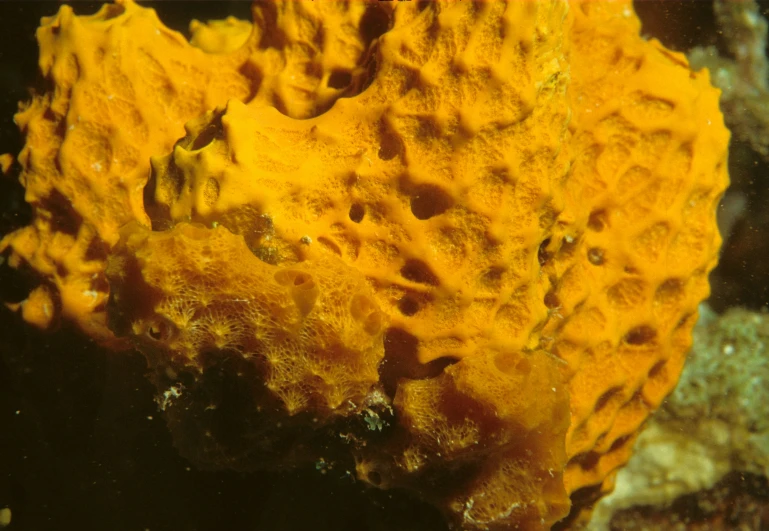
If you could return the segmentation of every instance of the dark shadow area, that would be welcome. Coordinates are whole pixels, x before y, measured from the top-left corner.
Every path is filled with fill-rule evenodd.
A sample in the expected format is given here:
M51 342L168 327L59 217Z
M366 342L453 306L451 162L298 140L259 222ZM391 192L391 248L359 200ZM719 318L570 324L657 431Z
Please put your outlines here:
M729 162L732 185L730 193L739 195L744 201L743 211L733 226L729 234L725 236L718 267L711 274L711 295L708 302L717 312L722 312L731 307L739 306L755 310L767 307L769 303L769 258L769 239L766 234L769 223L769 211L766 207L769 197L769 189L766 178L769 173L769 165L746 145L736 145L732 142Z
M732 472L710 489L690 495L681 496L667 508L638 507L621 511L616 514L610 524L611 531L638 531L650 529L668 530L683 529L690 531L722 531L742 529L761 530L769 529L769 484L766 478L752 474Z
M383 531L387 530L446 531L441 515L401 492L370 489L352 479L351 471L330 461L323 466L307 465L292 473L261 472L244 474L231 471L199 471L178 455L154 397L155 391L145 376L146 366L143 357L134 351L110 353L68 327L47 335L23 324L18 316L0 308L0 442L0 507L12 508L12 531L78 530L85 531L153 529L273 531Z
M721 51L724 47L718 34L711 1L707 0L634 0L633 5L636 12L642 22L642 36L657 38L667 47L676 51L685 52L696 46L717 45Z

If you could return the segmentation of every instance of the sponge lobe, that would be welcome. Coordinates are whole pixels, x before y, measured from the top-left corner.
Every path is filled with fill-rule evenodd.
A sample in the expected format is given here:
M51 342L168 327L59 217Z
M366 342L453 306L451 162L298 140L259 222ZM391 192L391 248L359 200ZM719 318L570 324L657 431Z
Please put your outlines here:
M542 522L555 523L569 508L562 473L566 457L563 441L569 422L568 396L561 381L557 360L543 351L528 352L488 350L449 366L436 378L405 381L399 386L394 405L401 432L386 445L367 449L359 454L358 476L381 487L406 487L419 491L464 529L537 529Z
M199 225L182 223L165 233L152 232L133 223L123 230L123 238L108 269L114 330L133 335L154 362L155 369L162 374L186 372L200 373L225 358L236 357L248 361L261 375L271 406L284 410L289 416L308 411L321 419L362 401L378 380L377 365L383 356L382 337L385 319L362 276L331 255L287 267L272 266L254 256L242 239L221 226L210 230Z

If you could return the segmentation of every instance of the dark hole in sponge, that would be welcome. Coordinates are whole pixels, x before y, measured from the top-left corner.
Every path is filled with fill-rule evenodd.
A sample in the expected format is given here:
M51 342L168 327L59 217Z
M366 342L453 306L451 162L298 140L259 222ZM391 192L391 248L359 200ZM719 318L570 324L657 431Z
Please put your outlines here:
M394 133L384 132L382 135L378 157L382 160L387 161L393 159L401 153L403 145L400 139Z
M329 77L328 82L328 87L336 89L342 89L350 85L352 79L352 75L349 71L343 70L334 70Z
M621 448L627 444L632 438L631 436L627 435L626 436L622 436L616 439L612 444L609 449L609 453L613 452Z
M351 205L349 212L349 216L350 220L356 223L360 223L363 219L365 215L365 210L364 206L359 203L355 203Z
M623 389L616 387L611 389L610 389L601 395L597 401L594 408L594 412L599 412L609 404Z
M8 250L0 256L0 302L14 303L18 303L26 299L39 282L27 267L17 268L12 268L8 262L8 256L10 256L10 250Z
M427 264L419 260L411 259L406 261L405 265L400 270L401 275L406 279L417 283L437 286L439 283L437 276L431 271Z
M587 256L590 263L597 266L603 265L605 261L604 250L600 248L594 247L588 250Z
M167 338L168 332L166 325L162 322L157 322L148 327L147 332L148 336L154 340L159 341L165 340Z
M220 135L220 129L213 124L210 124L194 139L190 147L190 150L193 151L199 150L209 145L215 139Z
M420 220L426 220L443 213L452 206L454 202L451 196L438 186L432 185L420 185L415 188L411 194L411 210L415 217Z
M509 351L507 352L501 352L494 357L494 364L499 371L507 375L521 375L526 376L532 371L532 363L527 357L523 356L516 352Z
M388 328L384 335L384 360L379 364L380 379L387 394L392 397L395 395L398 380L403 377L410 376L416 371L420 369L417 353L419 342L417 338L404 330L397 328Z
M189 148L189 150L193 151L201 149L207 146L216 139L220 139L223 137L222 118L224 111L220 110L214 114L210 122L193 140Z
M45 207L49 210L51 218L51 225L55 227L57 231L77 238L77 236L84 218L74 209L70 200L56 189L52 189L45 201Z
M558 297L555 292L551 290L547 292L544 298L544 303L547 308L552 310L553 309L560 308L560 301Z
M384 6L380 6L375 3L369 4L360 21L360 34L365 44L366 49L373 40L378 38L389 30L391 22L389 13Z
M544 266L552 256L547 250L547 246L548 246L550 242L550 238L546 238L540 245L538 251L538 261L540 266Z
M650 370L648 374L648 379L652 380L656 379L662 372L666 365L666 361L663 360L656 363Z
M594 469L597 465L600 459L600 454L593 451L591 451L580 455L574 458L575 461L577 461L583 470L589 470Z
M603 496L602 485L584 487L577 490L571 495L572 506L569 515L565 518L558 522L552 527L552 531L564 531L574 528L574 524L582 517L584 517L584 511L585 507L591 506Z
M419 310L419 303L413 298L409 296L405 296L398 301L398 308L401 313L406 316L412 316L416 314Z
M696 319L694 319L695 315L693 314L687 314L682 317L677 323L674 329L678 330L688 325L692 325L694 323L690 322Z
M598 210L592 212L589 217L588 222L588 228L593 231L597 232L601 232L606 226L608 222L606 212L603 210Z
M443 372L445 368L459 361L449 356L439 358L427 363L421 363L418 358L419 340L411 334L399 328L391 327L386 330L384 336L384 359L379 366L380 380L387 395L393 397L396 391L399 380L406 378L414 380L434 378Z
M291 269L283 269L278 271L274 274L274 278L277 283L283 286L290 286L312 288L315 284L312 275L302 271Z
M656 330L648 325L642 325L632 329L624 336L624 342L631 345L643 345L652 342L656 337Z

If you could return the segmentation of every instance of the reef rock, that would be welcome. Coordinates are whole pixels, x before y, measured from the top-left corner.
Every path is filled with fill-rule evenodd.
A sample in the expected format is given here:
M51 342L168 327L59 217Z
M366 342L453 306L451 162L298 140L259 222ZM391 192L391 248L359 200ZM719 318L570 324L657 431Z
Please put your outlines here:
M686 495L704 495L729 474L752 474L758 477L769 478L769 421L766 415L765 405L769 399L769 359L766 352L769 339L769 316L734 308L720 317L703 305L700 319L695 328L692 352L677 387L638 439L634 454L627 467L618 473L616 491L599 503L593 516L591 529L608 529L612 516L622 510L647 506L651 508L650 513L668 508L677 500Z

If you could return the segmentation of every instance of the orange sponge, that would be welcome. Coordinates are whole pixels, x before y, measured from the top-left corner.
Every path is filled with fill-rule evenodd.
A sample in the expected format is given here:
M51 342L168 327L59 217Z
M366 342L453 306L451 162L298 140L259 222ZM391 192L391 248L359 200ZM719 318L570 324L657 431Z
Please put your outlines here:
M143 206L143 190L147 180L150 155L168 152L184 132L183 123L230 99L268 103L291 116L302 118L324 111L343 91L328 84L335 72L354 71L367 42L358 35L358 27L367 10L361 2L342 12L325 2L254 4L254 26L232 23L192 24L197 48L161 23L154 10L140 7L131 0L118 0L90 16L75 16L70 6L63 5L56 16L43 18L36 37L40 48L40 68L48 90L36 96L14 117L27 141L18 158L24 169L20 179L26 190L26 199L35 209L34 223L0 241L0 249L10 247L17 256L59 288L61 314L103 341L117 344L105 324L104 308L108 294L103 272L107 250L117 242L119 227L132 220L148 223ZM233 51L235 44L243 41L246 28L252 30L241 47ZM275 33L276 23L284 29Z
M162 365L154 368L205 370L210 357L223 356L255 357L260 370L260 379L289 416L310 409L320 415L347 408L349 401L362 399L378 379L377 367L383 356L382 336L385 320L362 276L332 256L290 267L268 265L252 254L243 241L222 227L211 230L188 224L181 224L164 233L153 233L138 226L125 228L126 239L115 249L108 274L111 280L112 327L118 333L128 333L142 339L142 350L153 352Z
M643 422L676 383L720 244L714 210L728 180L726 168L728 137L707 72L691 73L684 57L642 38L630 2L433 2L256 4L251 34L234 21L194 26L200 51L160 26L152 13L126 1L82 20L63 7L41 52L55 58L52 79L61 90L40 97L20 116L28 141L20 160L36 216L34 225L8 237L4 244L58 286L64 311L98 336L114 339L105 327L141 348L149 360L169 424L182 451L203 466L246 468L294 465L313 458L353 462L359 478L381 488L407 488L436 505L461 529L545 529L567 514L570 494L582 503L609 489ZM143 130L129 167L110 166L97 177L91 157L113 152ZM114 87L130 107L77 94L111 94ZM81 138L68 129L76 115L87 125ZM116 46L129 31L134 47ZM186 135L171 147L186 119ZM81 304L85 292L94 294L91 305Z

